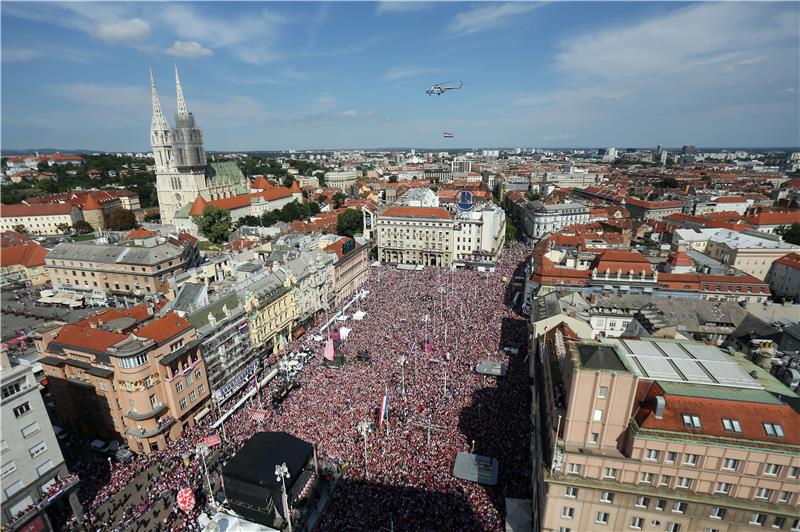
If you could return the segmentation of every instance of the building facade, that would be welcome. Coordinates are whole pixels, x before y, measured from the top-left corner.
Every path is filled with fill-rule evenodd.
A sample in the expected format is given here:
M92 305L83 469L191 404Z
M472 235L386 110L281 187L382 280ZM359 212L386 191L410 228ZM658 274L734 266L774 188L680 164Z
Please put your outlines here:
M559 231L565 227L573 225L582 225L589 222L589 208L580 203L569 203L554 205L547 205L539 201L535 201L526 204L522 212L521 227L528 238L532 240L538 240L550 233Z
M557 532L590 530L741 531L764 527L788 530L799 528L797 504L800 493L800 415L774 394L793 393L741 355L732 356L712 346L680 341L609 340L605 343L568 341L569 330L558 326L532 342L542 363L532 365L542 384L540 422L546 426L542 440L541 483L533 489L537 496L534 504L541 509L541 530Z
M335 298L335 306L353 296L367 282L369 271L369 265L368 248L357 243L354 239L347 237L342 237L330 245L325 247L325 250L334 255L335 259L333 267L333 282Z
M135 453L146 453L166 448L170 441L178 438L185 427L193 426L201 415L210 396L209 384L196 330L184 319L173 312L154 320L152 308L142 304L122 312L113 310L74 324L42 327L32 333L56 408L56 414L61 424L70 431L87 437L126 442Z
M44 285L47 280L45 269L45 260L48 250L33 241L3 247L0 253L0 287L12 284L25 284L36 287Z
M269 354L277 353L288 343L297 315L296 299L291 277L279 270L269 274L247 287L244 294L244 307L247 314L252 347L260 353Z
M0 520L4 529L8 526L15 530L28 526L32 530L53 530L47 514L48 508L62 498L67 498L75 515L82 518L82 510L77 497L78 478L68 471L41 395L38 383L30 366L10 367L4 354L3 366L0 372L3 429L0 438L0 465L3 491L0 495Z
M344 192L349 191L356 183L361 174L355 170L340 170L342 171L326 172L324 177L327 188L328 187L336 188Z
M795 301L800 301L800 253L792 252L774 261L771 266L764 281L769 283L772 293L776 296L789 299Z
M84 219L81 211L77 206L70 204L41 204L23 203L8 205L0 205L0 231L10 231L21 226L28 234L39 235L53 235L64 234L66 230L72 228L75 223Z

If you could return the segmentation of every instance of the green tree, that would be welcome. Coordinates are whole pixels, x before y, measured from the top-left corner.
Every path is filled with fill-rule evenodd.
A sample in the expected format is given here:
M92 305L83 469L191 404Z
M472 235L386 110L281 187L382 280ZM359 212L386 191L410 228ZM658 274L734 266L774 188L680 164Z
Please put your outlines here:
M362 231L362 215L360 211L355 209L347 209L338 215L337 232L339 235L351 237Z
M515 226L512 221L508 218L506 218L506 225L505 238L506 242L514 241L517 237L517 230Z
M313 201L306 204L309 208L309 216L312 216L320 213L321 209L318 203Z
M86 234L91 233L95 230L89 223L83 220L78 220L73 226L74 231L78 234Z
M775 229L775 233L781 236L784 242L797 245L800 245L800 223L794 223L789 226L784 225L780 226Z
M108 215L107 225L108 229L116 231L122 231L132 229L136 226L136 219L134 213L127 209L121 207L117 207Z
M346 195L341 192L336 192L333 196L333 205L334 209L337 209L341 207L343 203L346 199Z
M398 181L398 176L396 175L391 175L389 178L388 182L393 183L397 183Z
M247 215L238 219L235 224L237 228L244 226L248 226L252 227L261 225L261 218L257 216L253 215Z
M63 223L61 223L57 225L57 230L62 233L64 234L68 234L72 228L68 225L70 224Z
M221 244L226 243L232 229L232 223L230 213L228 210L216 207L212 205L206 205L201 216L193 218L197 224L201 233L210 241L215 244Z
M535 201L540 199L541 197L539 193L532 192L528 192L527 195L527 199L530 201Z

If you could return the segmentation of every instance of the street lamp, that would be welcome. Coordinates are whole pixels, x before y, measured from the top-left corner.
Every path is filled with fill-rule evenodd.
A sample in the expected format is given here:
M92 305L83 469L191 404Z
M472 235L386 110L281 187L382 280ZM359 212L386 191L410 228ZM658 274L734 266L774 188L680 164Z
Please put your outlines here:
M196 453L201 457L203 465L205 477L207 482L209 498L213 501L213 489L211 484L206 461L206 457L210 454L210 450L208 446L202 442L197 444L196 449Z
M362 436L364 440L364 448L365 470L365 476L368 481L369 476L367 464L368 460L367 451L367 437L371 431L369 422L365 420L361 422L357 425L357 430Z
M284 513L288 526L289 532L292 532L292 527L290 514L285 483L285 479L290 477L289 471L286 463L285 462L275 467L275 472L277 480L281 481L282 491L282 500Z

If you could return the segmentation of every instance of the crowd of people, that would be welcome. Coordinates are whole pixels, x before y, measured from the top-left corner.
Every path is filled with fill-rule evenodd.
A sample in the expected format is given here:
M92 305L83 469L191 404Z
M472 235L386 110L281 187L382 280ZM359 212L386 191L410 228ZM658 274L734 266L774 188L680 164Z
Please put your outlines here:
M210 428L217 419L216 410L165 448L137 458L129 464L112 463L103 456L87 454L70 467L82 479L79 493L86 515L67 524L87 530L194 530L208 495L203 467L194 449L211 432L226 436L208 461L213 476L246 440L259 430L285 431L316 445L321 458L340 464L343 474L318 526L322 530L375 530L392 527L434 530L499 530L504 528L504 497L530 497L530 386L527 368L526 323L511 307L513 274L530 250L518 242L509 244L494 272L435 269L404 271L388 266L373 267L366 287L370 294L346 311L367 313L362 320L333 321L335 327L344 326L352 330L338 348L347 362L339 369L324 366L321 352L329 331L320 331L321 321L307 334L289 345L287 350L314 349L320 354L293 377L301 383L264 421L253 420L253 409L241 407L224 422L224 430ZM457 452L472 452L499 460L500 476L496 486L486 486L454 477L453 466ZM479 375L474 369L481 360L503 361L508 365L508 375L496 378ZM177 508L176 493L187 485L197 489L197 506L187 514ZM249 400L252 408L267 409L281 376L260 390L262 396ZM248 385L227 400L222 410L229 409L254 388ZM379 426L378 413L383 395L388 397L388 419ZM365 455L364 439L356 426L365 421L370 423ZM366 350L371 356L368 360L355 357ZM503 347L519 348L512 356Z

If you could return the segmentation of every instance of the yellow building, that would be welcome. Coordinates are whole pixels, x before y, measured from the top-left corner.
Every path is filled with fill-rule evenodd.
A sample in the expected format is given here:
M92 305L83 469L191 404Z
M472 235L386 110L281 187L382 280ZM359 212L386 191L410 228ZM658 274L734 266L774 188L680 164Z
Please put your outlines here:
M33 241L26 242L3 248L0 252L0 285L4 286L13 283L28 283L32 286L40 286L45 284L47 280L45 269L45 260L48 250Z
M252 346L266 352L277 353L289 340L292 328L297 317L297 308L292 277L281 272L268 274L264 279L255 282L245 291L244 304L248 317L248 322Z

